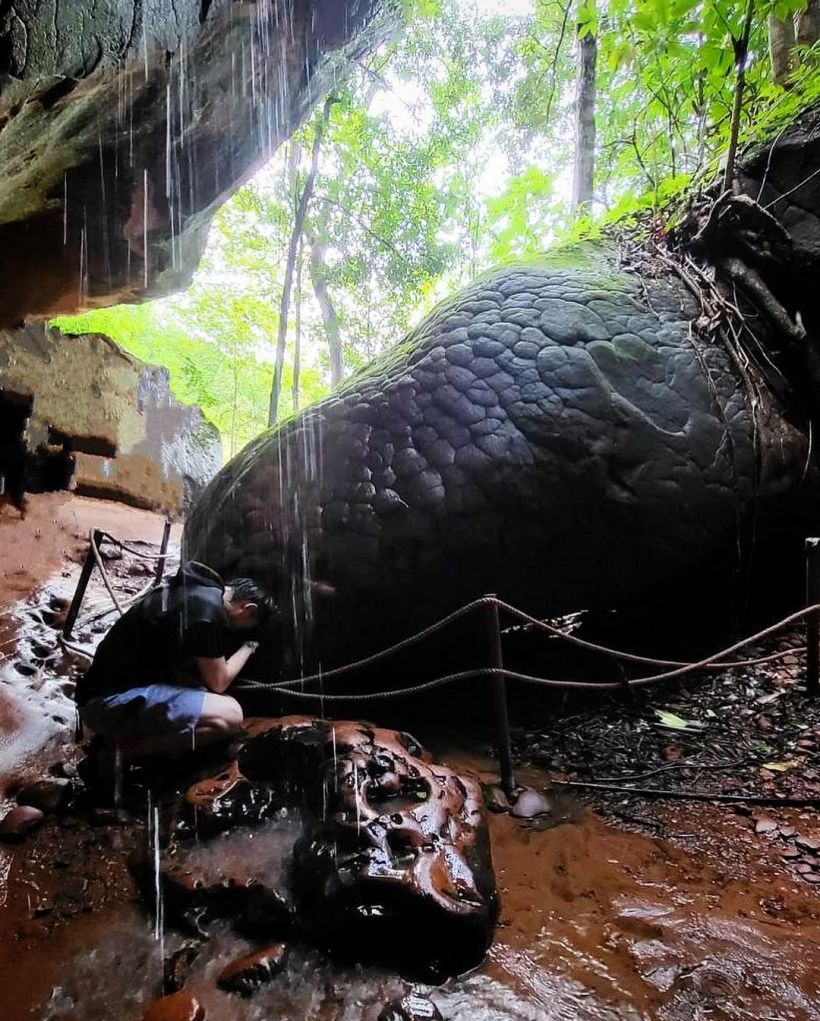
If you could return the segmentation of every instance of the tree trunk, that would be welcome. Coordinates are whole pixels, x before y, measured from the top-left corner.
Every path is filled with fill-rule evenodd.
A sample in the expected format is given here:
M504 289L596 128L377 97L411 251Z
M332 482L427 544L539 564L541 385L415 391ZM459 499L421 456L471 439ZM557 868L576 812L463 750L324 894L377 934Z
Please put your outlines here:
M733 188L734 182L734 172L740 125L748 50L754 11L754 0L748 0L746 10L741 37L733 40L735 52L736 84L731 118L730 137L725 169L723 187L725 192Z
M578 56L577 75L575 152L572 201L573 210L578 214L589 212L592 204L595 160L595 102L596 80L597 39L586 24L578 24ZM579 34L584 29L585 35Z
M330 95L325 103L322 114L317 122L313 141L311 163L307 178L295 212L293 225L288 246L285 273L280 304L280 314L274 366L274 373L269 405L268 425L272 426L276 422L281 391L291 292L298 244L303 232L308 206L312 196L319 165L319 157L323 135L328 123L331 108L336 98Z
M794 24L791 17L783 19L778 18L772 13L769 17L769 45L772 79L775 84L782 86L787 85L788 76L792 68L793 51L795 40Z
M326 281L325 253L326 247L325 242L310 238L310 275L315 295L321 311L330 353L331 371L331 388L335 387L343 377L342 345L338 317L328 291Z
M294 412L298 411L299 406L301 355L301 320L303 253L303 236L299 241L296 265L295 298L294 303L294 350L292 384L292 407Z

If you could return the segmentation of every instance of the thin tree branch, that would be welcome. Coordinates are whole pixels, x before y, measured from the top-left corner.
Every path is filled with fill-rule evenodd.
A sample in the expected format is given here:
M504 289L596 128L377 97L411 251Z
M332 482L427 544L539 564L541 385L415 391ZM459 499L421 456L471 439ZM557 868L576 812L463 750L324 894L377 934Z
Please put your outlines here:
M276 421L281 391L291 292L297 250L309 204L312 196L319 165L319 158L323 136L329 121L330 111L337 98L332 94L326 99L321 117L317 121L313 142L310 169L296 211L288 247L284 281L282 291L273 381L270 395L268 425L273 426Z

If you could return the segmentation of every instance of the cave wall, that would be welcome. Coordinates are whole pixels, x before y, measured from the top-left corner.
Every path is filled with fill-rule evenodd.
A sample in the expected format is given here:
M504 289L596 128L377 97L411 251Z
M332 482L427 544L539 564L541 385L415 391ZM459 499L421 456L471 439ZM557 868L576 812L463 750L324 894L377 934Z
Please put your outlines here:
M206 420L198 408L178 403L170 394L167 369L146 364L120 350L109 338L97 333L70 337L38 324L0 332L0 394L32 402L25 440L30 459L44 446L67 443L76 458L76 490L81 493L111 498L178 516L221 466L221 442L217 428Z
M202 253L213 213L298 127L351 60L386 37L398 23L398 6L387 0L131 0L0 0L0 281L0 327L67 312L163 295L187 286Z

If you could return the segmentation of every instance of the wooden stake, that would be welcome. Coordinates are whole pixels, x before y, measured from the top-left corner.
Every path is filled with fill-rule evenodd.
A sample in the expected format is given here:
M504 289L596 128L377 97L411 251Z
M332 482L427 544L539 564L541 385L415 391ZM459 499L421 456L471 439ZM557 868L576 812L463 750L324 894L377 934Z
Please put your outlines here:
M816 698L820 693L820 612L816 611L806 616L806 689L809 696ZM806 543L806 587L807 605L814 605L820 603L820 538L807 538Z
M506 688L506 678L499 674L492 677L494 718L496 730L496 739L501 786L508 799L512 799L516 786L513 769ZM503 657L500 626L497 603L493 602L486 605L486 617L490 657L490 665L494 668L503 668ZM496 595L492 594L486 597L494 600Z

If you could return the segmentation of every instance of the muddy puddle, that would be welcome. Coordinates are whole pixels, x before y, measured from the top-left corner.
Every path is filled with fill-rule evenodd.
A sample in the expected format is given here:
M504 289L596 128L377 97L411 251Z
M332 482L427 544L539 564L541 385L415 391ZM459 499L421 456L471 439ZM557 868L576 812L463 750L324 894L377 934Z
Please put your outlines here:
M820 826L809 809L775 812L781 831L761 836L749 814L711 805L629 804L618 826L567 794L558 797L553 815L527 821L501 813L489 815L493 857L502 909L492 946L480 968L438 986L410 985L393 972L371 967L342 967L309 946L294 945L285 972L248 999L218 990L215 979L225 965L255 945L217 921L208 942L195 956L185 983L205 1008L207 1021L267 1021L274 1018L325 1021L377 1021L386 1003L412 990L427 997L449 1021L609 1021L613 1019L684 1021L700 1018L808 1021L820 1018L820 901L817 890L783 864L789 848L776 833L790 829L820 837ZM193 937L157 923L142 900L126 863L131 852L149 842L147 819L122 822L79 808L49 817L40 831L19 846L0 845L0 1018L4 1021L140 1021L147 1005L161 993L167 963ZM52 656L42 638L53 623L35 607L59 584L70 589L79 567L66 561L39 595L28 595L26 612L0 624L8 660L0 666L0 774L9 793L23 777L73 771L71 660ZM254 835L233 832L195 850L202 870L255 870L262 876L282 869L299 826L285 818L270 849ZM438 743L432 730L416 734L451 765L489 784L496 779L492 762L451 743ZM145 581L145 569L123 561L115 569L123 585L137 590ZM538 789L548 783L549 773L530 766L518 772L521 782ZM90 591L86 614L103 607L104 594L98 586ZM81 641L95 641L95 620L80 629Z
M495 940L481 968L436 988L417 986L450 1021L535 1021L539 1019L651 1019L734 1018L820 1019L820 900L765 858L744 816L678 808L663 817L679 836L666 840L616 829L578 805L569 820L544 828L502 815L491 816L492 851L503 904ZM68 818L51 821L35 842L13 853L0 954L5 996L4 1019L41 1018L45 1021L136 1021L161 990L163 965L187 938L169 928L158 935L153 920L141 906L124 861L132 847L148 838L145 825L91 827ZM386 1001L411 988L394 974L371 968L340 968L311 948L294 946L286 973L248 1000L219 991L213 983L223 966L253 946L218 922L192 969L187 984L215 1021L377 1018ZM282 867L292 820L280 831L273 862L260 855L261 842L245 833L221 837L201 854L208 869L244 868L246 858L261 871Z

